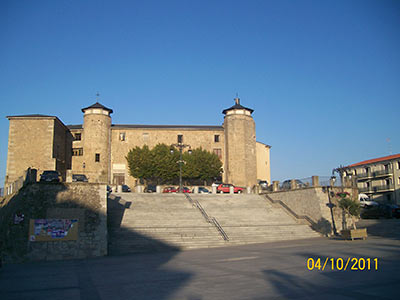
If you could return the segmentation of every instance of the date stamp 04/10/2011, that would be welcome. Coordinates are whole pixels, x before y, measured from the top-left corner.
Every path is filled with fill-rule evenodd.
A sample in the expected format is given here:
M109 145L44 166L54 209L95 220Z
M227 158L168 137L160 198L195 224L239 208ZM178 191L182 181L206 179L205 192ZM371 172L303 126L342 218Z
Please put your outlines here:
M355 271L361 271L378 270L378 258L369 258L355 257L341 258L327 257L325 258L308 258L306 263L307 269L311 271L315 270L319 270L323 271L326 270L330 270L335 271L333 270L344 271L348 270Z

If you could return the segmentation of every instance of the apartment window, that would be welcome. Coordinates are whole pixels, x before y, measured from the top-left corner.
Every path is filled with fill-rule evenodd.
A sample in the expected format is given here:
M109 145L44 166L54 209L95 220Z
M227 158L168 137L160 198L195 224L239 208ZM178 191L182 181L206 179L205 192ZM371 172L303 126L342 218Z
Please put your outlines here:
M222 157L222 150L218 148L219 149L213 149L213 153L217 155L219 158L220 160Z
M101 154L97 153L95 155L95 162L100 162L100 155Z
M398 161L397 164L397 169L400 169L400 161Z
M386 179L385 182L386 186L389 186L391 183L390 179Z
M74 138L75 141L80 141L81 139L81 133L75 133Z
M72 156L82 156L83 154L83 148L73 148L72 151Z
M220 143L220 135L214 135L214 142L218 143L219 141Z
M366 182L366 188L368 188L369 190L370 186L370 182Z
M400 176L398 179L398 183L400 186Z
M178 135L177 138L177 142L179 143L183 143L183 135Z
M389 170L389 164L385 164L384 167L384 169L387 173Z
M357 171L358 170L354 169L354 175L357 175Z
M369 174L370 173L370 169L371 168L367 167L364 169L366 174Z
M126 132L120 132L119 135L119 140L121 141L125 141L126 136L125 133Z

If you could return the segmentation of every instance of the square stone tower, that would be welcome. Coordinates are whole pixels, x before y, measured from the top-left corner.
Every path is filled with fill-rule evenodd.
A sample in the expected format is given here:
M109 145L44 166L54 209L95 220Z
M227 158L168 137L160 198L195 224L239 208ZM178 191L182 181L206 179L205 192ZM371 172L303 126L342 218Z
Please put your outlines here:
M223 127L225 131L225 172L224 177L226 182L231 183L235 185L244 187L249 186L251 187L257 184L257 166L256 147L255 124L254 120L252 116L253 110L242 106L239 98L235 98L235 105L223 111L223 114L225 114Z

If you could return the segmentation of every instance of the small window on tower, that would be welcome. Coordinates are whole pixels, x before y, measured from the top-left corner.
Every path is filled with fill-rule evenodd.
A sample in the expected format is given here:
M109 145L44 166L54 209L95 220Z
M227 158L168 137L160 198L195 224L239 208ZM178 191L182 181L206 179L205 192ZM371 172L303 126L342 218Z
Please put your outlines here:
M214 135L214 142L220 142L220 136L218 135Z
M74 138L74 140L79 141L81 140L81 133L75 133Z
M179 143L183 143L183 135L178 135L177 138L177 142Z
M125 141L125 136L126 138L125 133L126 132L121 132L119 135L119 140L121 141Z
M100 155L101 154L97 153L95 155L95 162L100 162Z

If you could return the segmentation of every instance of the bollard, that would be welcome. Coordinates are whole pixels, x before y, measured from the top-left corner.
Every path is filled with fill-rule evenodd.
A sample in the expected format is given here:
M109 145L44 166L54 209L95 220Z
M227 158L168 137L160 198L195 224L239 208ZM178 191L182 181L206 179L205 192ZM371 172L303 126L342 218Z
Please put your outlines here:
M161 186L157 185L156 188L156 193L161 193Z
M213 185L212 188L212 194L216 194L217 192L217 186Z
M234 194L234 187L232 186L229 187L229 192L230 194Z
M143 186L142 185L138 185L137 187L136 185L136 193L143 193Z
M117 188L117 193L122 193L122 185L118 185Z
M199 194L199 187L197 186L195 186L193 190L193 193L197 194L198 192Z
M251 194L251 187L248 186L247 189L247 194Z

